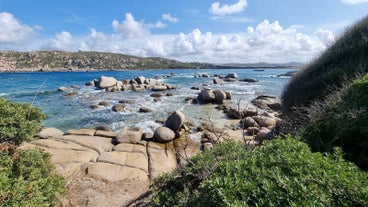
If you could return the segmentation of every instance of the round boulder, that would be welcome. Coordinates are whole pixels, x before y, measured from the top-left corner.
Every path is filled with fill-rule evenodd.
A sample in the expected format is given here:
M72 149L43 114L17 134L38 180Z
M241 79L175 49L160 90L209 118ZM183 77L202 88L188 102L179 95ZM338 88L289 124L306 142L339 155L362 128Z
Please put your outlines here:
M171 141L175 139L175 134L170 128L166 127L160 127L156 129L154 133L154 140L165 143Z
M227 95L226 97L226 92L222 90L214 90L213 93L215 95L215 99L214 101L219 104L222 104L226 99Z
M168 117L165 123L165 126L169 128L175 132L179 131L182 125L184 124L185 120L185 115L180 111L176 111Z

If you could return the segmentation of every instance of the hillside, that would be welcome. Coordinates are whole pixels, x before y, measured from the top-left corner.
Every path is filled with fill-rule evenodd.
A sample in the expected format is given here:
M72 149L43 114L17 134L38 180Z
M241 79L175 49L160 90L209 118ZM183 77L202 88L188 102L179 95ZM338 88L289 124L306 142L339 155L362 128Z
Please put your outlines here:
M352 26L343 34L338 38L336 42L315 60L313 61L302 70L290 82L286 87L282 96L284 112L288 114L293 107L308 106L315 101L321 100L337 88L341 87L344 82L356 78L357 74L365 74L368 70L368 16Z
M344 154L344 158L355 163L364 170L368 170L368 83L368 16L351 27L325 52L320 57L310 64L291 79L290 83L286 86L282 95L282 102L284 119L285 121L281 128L282 133L287 134L291 133L300 136L302 140L309 144L313 151L327 152L331 152L335 151L335 147L341 147Z
M202 63L185 63L169 59L152 57L147 58L113 53L95 52L83 52L47 51L24 52L8 51L0 51L0 72L36 71L66 71L71 70L75 71L82 70L125 69L150 69L154 68L161 69L195 68L213 68L215 65Z

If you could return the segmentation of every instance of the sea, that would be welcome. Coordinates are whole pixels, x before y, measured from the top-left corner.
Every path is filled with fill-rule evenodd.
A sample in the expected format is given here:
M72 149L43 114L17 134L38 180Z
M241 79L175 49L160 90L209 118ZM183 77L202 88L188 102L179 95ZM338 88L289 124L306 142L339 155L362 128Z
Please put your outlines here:
M287 72L299 70L292 68L284 69L280 68L264 69L186 69L164 70L153 69L149 70L112 70L81 72L38 72L16 73L0 73L0 98L5 98L11 101L30 104L43 110L49 116L42 122L42 126L58 128L63 131L70 129L91 128L98 126L105 126L116 132L126 126L134 126L141 127L144 132L151 132L160 125L155 120L165 120L171 111L181 110L187 118L195 122L224 120L226 116L223 112L216 109L216 105L210 104L195 104L185 101L186 97L197 96L200 91L191 89L193 87L209 87L213 89L220 89L231 92L233 98L227 102L235 107L239 106L242 108L251 107L250 101L260 95L269 95L280 96L290 77L278 76ZM177 89L163 92L164 96L161 97L161 101L155 102L151 96L153 92L148 90L141 92L130 91L110 92L100 90L90 86L85 86L85 83L99 78L101 76L109 76L121 80L133 79L138 76L143 76L147 78L156 78L163 83L177 85ZM205 78L197 78L203 74L226 76L226 74L236 73L240 79L247 78L254 78L260 81L254 83L240 82L226 82L222 85L213 85L213 77ZM123 112L115 112L110 108L122 99L132 101L126 105ZM77 86L72 90L79 93L75 96L65 96L65 93L56 90L62 86L68 87ZM108 102L110 106L105 107L101 106L94 111L90 106L103 101ZM150 113L140 113L139 108L143 106L154 110ZM165 96L169 91L174 96Z

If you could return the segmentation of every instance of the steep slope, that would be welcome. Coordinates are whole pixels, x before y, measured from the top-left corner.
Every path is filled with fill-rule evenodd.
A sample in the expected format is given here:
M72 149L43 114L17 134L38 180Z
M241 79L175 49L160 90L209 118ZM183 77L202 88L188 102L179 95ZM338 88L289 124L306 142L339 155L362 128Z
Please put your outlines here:
M353 79L360 73L366 73L368 70L368 17L366 17L354 25L349 29L326 51L317 59L304 68L297 76L293 78L283 92L282 97L284 113L290 113L292 107L308 106L314 101L320 100L337 88L341 86L346 80Z

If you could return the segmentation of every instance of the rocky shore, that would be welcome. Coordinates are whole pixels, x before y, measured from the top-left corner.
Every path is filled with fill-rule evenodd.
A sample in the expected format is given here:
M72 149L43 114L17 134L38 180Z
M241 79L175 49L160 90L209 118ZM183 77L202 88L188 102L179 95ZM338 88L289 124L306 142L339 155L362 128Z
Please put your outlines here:
M246 147L253 147L272 137L272 130L280 120L277 113L280 109L279 98L272 96L260 96L253 100L250 107L244 108L230 106L231 93L223 90L213 90L209 87L200 87L197 97L193 97L187 100L194 104L211 104L226 115L225 119L220 122L208 120L193 121L190 117L186 117L185 111L175 111L168 114L166 120L154 120L160 124L153 133L145 132L138 126L126 127L118 131L112 131L104 125L93 129L73 129L63 132L54 128L45 128L37 134L40 139L24 144L22 148L40 147L52 155L52 161L55 165L57 172L66 178L69 195L64 198L62 206L126 206L133 205L134 201L148 191L150 183L154 178L185 164L190 157L201 152L226 139L232 139L243 142ZM129 80L119 81L112 77L102 76L98 79L90 81L86 85L110 93L129 90L138 91L152 91L151 98L160 98L162 93L171 94L166 90L175 90L176 86L166 84L155 79L148 79L142 76ZM230 74L225 77L213 77L214 84L222 84L222 81L238 81L237 74ZM71 87L60 87L58 91L72 97L79 93L72 90L78 86ZM127 100L123 100L111 107L112 114L124 110ZM139 108L140 113L150 113L149 108ZM98 105L91 105L91 110L106 105L102 103ZM200 137L199 141L191 138Z

